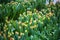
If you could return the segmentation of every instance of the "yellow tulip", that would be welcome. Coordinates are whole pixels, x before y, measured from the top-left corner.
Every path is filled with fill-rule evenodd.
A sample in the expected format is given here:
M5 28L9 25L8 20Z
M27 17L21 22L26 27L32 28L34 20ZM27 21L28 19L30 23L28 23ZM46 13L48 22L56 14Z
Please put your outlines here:
M21 26L19 26L19 29L21 29Z
M1 3L0 6L1 7L2 7Z
M18 36L19 40L21 37L22 36Z
M27 30L24 31L27 32Z
M24 35L24 33L20 33L20 35Z
M12 35L9 31L8 33L8 37L10 37Z
M41 17L39 14L38 16L39 20Z
M20 33L16 31L15 33L18 35Z
M15 32L12 32L12 36L14 33Z
M8 23L10 23L10 21L6 20L4 20Z
M6 38L6 34L3 34L4 38Z
M37 27L37 25L35 25L33 26L29 27L32 29Z
M21 24L21 21L19 21L18 24Z

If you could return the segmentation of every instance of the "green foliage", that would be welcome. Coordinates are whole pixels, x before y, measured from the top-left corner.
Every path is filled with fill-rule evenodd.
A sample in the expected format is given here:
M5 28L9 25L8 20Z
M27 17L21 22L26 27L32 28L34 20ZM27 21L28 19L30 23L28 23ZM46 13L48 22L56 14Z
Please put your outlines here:
M59 6L60 8L60 6L56 4L57 5L49 5L51 4L47 5L43 4L47 1L45 0L31 0L25 1L21 0L23 1L19 0L15 0L15 2L13 1L9 2L11 3L4 4L0 4L0 40L60 40L60 35L59 37L60 33L60 17L59 19L60 13L59 15L60 12ZM38 7L38 9L35 8ZM41 7L41 11L40 9ZM57 10L58 8L58 12ZM52 11L53 9L53 13Z

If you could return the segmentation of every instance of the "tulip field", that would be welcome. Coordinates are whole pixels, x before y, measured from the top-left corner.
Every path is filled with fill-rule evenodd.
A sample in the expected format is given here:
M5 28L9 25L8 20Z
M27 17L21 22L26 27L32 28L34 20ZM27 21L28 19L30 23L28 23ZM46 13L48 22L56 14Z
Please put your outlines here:
M49 4L45 4L46 2L46 0L41 1L43 0L14 0L12 1L13 0L9 1L4 0L6 1L0 1L0 40L60 40L60 2L57 2L55 5L52 1L51 3L51 0L49 2Z

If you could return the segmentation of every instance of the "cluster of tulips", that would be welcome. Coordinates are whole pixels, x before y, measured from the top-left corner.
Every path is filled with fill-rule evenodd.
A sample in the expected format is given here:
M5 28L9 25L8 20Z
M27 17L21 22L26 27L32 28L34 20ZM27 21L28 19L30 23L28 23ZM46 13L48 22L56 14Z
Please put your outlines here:
M57 18L53 15L55 14L50 12L48 13L45 14L45 15L40 11L39 13L36 9L35 11L37 12L32 13L32 11L27 11L27 15L25 11L23 14L19 14L18 20L8 20L8 18L7 16L5 21L7 22L4 24L3 31L0 32L0 39L3 40L57 40L59 36L58 33L59 35L59 29L57 21L56 22ZM42 11L44 11L43 9Z
M27 3L26 4L23 2L22 3L19 3L19 2L14 2L13 1L9 3L6 4L0 4L0 40L60 40L60 36L59 35L60 35L60 26L59 23L60 21L59 20L60 20L59 16L60 14L59 15L57 14L57 16L56 16L56 12L53 10L54 12L51 12L51 7L48 8L46 5L47 8L44 9L41 9L41 11L36 10L36 8L34 8L34 6L30 5L30 3ZM54 7L52 7L53 9ZM56 11L59 12L59 11ZM36 6L36 5L35 6ZM56 8L55 9L56 9ZM59 19L58 18L59 18Z

